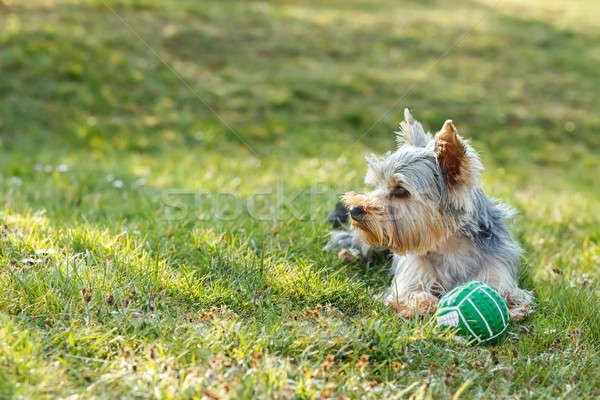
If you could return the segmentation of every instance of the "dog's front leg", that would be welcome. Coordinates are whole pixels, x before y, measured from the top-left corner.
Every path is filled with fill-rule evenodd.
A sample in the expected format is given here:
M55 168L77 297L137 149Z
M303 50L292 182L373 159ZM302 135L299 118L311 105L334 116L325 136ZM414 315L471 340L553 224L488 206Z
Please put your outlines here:
M389 305L402 317L407 318L417 315L424 316L435 312L439 299L434 293L435 289L440 286L436 281L430 265L424 265L425 261L419 257L408 255L394 255L394 261L393 270L394 276L392 283L385 296L384 301Z
M407 293L400 296L388 295L386 301L402 318L409 318L412 316L426 316L435 312L438 302L438 298L426 291L416 291Z

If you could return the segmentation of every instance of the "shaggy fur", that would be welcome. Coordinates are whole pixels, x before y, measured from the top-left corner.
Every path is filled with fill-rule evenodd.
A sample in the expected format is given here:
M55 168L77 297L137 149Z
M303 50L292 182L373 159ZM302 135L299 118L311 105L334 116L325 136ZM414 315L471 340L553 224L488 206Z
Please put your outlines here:
M405 109L405 118L398 133L398 149L380 157L373 155L367 157L368 170L364 182L374 189L365 194L347 193L343 196L343 202L350 211L351 230L332 232L325 250L337 250L340 256L347 260L356 257L368 259L376 252L388 249L393 252L393 280L384 300L403 316L433 312L440 297L460 284L472 280L480 280L490 285L506 298L512 318L520 319L532 311L533 303L531 293L518 287L521 249L504 222L514 214L512 209L486 196L482 190L480 176L483 168L476 152L457 132L451 120L446 121L441 130L433 138Z

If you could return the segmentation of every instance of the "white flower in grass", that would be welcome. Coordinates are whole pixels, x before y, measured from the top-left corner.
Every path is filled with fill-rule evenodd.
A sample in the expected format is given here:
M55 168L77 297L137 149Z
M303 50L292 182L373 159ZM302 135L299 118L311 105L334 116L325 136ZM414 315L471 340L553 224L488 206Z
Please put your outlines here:
M35 251L35 254L38 255L51 255L55 254L55 250L51 248L43 248Z
M22 185L23 181L20 177L14 176L13 176L9 178L9 183L13 185L19 186Z
M115 180L112 182L112 186L115 188L119 188L119 189L123 187L123 181L119 180Z
M38 259L27 258L23 258L20 260L21 264L34 264L42 262L42 260Z
M61 164L56 167L56 171L60 173L63 173L68 171L69 167L67 164Z

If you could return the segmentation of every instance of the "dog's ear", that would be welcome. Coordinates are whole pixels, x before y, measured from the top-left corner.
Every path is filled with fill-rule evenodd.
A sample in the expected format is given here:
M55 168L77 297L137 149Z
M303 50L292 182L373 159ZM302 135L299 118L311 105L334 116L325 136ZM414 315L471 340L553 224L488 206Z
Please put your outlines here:
M448 186L452 186L461 183L472 186L477 186L480 178L480 172L483 168L476 152L457 132L456 128L451 120L447 120L440 131L435 135L435 149L440 167L441 168L446 182Z
M405 120L400 123L400 131L396 132L398 145L400 147L404 145L409 145L417 147L425 147L432 138L431 134L425 132L421 124L413 118L407 107L404 109L404 116Z
M448 191L448 197L450 202L455 207L467 211L472 211L475 206L473 201L475 192L480 188L481 184L480 176L483 168L480 161L477 153L457 132L456 128L451 120L447 120L440 131L436 135L434 141L434 147L438 160Z
M440 131L435 135L435 147L440 167L444 175L445 180L448 185L453 185L461 180L461 175L465 169L467 161L466 158L466 150L462 140L458 134L454 125L451 120L447 120Z

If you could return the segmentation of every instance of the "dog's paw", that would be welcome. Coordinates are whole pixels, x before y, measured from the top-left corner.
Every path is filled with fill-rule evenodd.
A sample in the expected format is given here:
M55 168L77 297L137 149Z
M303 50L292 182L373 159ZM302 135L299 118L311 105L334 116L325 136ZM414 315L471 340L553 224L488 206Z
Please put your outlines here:
M510 318L511 320L518 321L522 320L527 316L533 312L534 310L533 304L530 303L525 305L509 308L509 312Z
M361 258L359 250L352 248L343 248L338 252L337 256L345 263L351 263L356 261L360 259Z
M387 302L402 318L409 318L415 315L421 317L435 313L439 299L430 293L423 291L409 293L401 299L389 298L388 297Z
M506 298L508 308L510 317L512 320L519 321L523 319L534 311L535 307L534 297L531 292L518 288L511 291Z

